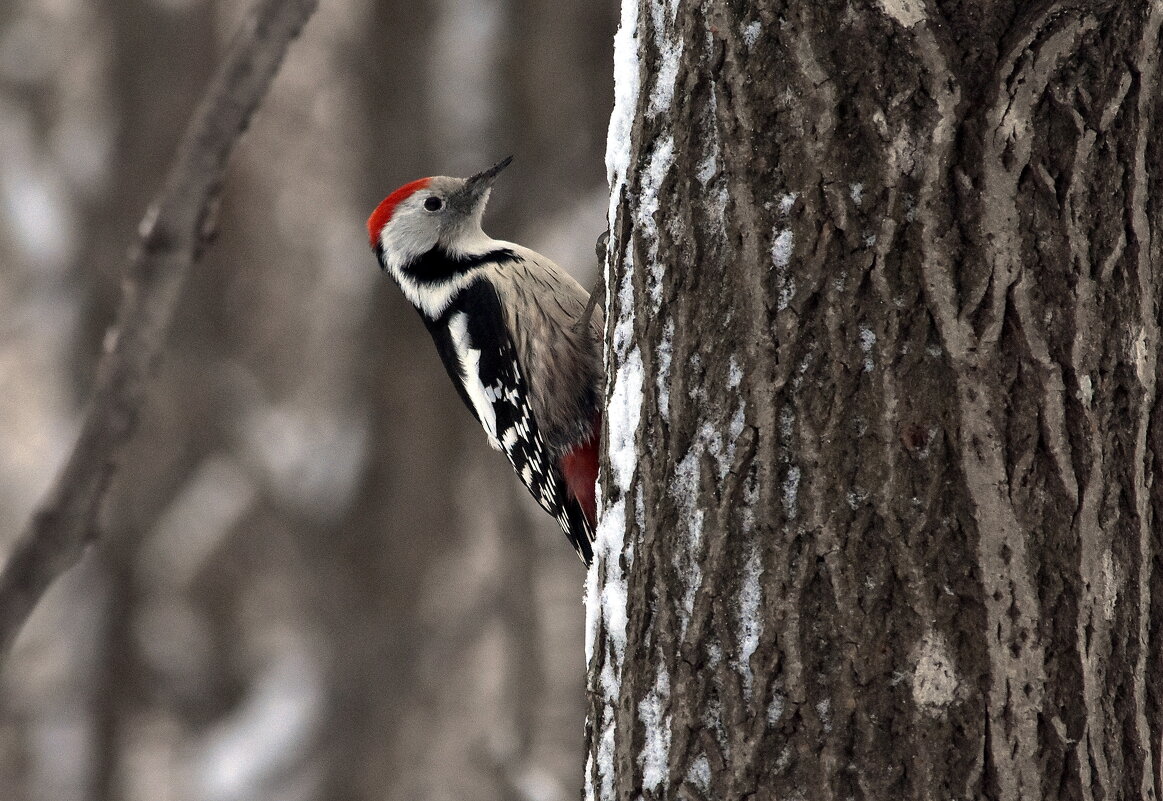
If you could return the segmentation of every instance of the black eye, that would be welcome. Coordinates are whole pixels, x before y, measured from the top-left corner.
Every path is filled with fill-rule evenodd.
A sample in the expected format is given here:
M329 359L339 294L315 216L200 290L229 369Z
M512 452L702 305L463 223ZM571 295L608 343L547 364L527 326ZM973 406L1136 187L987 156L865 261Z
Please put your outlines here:
M424 208L429 211L437 211L441 209L443 205L443 202L441 198L434 196L429 196L424 202Z

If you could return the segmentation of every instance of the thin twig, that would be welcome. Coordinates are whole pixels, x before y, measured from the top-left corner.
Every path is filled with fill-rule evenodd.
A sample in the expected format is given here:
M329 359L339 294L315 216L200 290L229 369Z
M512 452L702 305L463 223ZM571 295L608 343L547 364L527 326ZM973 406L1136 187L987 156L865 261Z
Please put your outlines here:
M189 126L159 197L149 208L142 223L140 245L126 268L117 323L110 333L98 371L97 382L72 453L47 496L16 543L0 576L0 660L5 658L29 614L52 582L81 558L87 544L97 536L97 514L125 446L134 433L152 370L160 355L179 294L192 265L213 238L216 209L230 153L268 89L281 64L287 48L314 11L318 0L258 0L241 24L218 71Z

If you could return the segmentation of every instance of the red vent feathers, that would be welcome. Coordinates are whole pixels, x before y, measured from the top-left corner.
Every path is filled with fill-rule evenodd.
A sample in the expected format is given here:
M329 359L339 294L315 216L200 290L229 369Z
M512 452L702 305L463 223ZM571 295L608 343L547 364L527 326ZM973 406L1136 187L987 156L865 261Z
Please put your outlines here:
M592 437L561 457L560 465L569 495L576 498L592 528L596 523L596 509L595 486L598 475L598 449L601 426L601 414L596 417Z
M370 244L374 249L377 245L381 231L391 218L396 206L414 193L426 187L432 179L425 177L404 185L393 192L382 201L371 214L367 222Z

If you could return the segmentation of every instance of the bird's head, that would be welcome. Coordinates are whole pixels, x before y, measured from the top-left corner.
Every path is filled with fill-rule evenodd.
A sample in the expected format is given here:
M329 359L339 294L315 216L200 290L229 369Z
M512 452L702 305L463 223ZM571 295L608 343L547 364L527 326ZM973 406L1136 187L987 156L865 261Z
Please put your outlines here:
M435 249L452 258L471 255L492 241L481 230L481 219L493 184L497 176L513 159L508 157L489 168L466 179L444 176L423 178L404 185L385 198L372 213L367 222L371 247L375 250L383 268L397 276L412 263Z

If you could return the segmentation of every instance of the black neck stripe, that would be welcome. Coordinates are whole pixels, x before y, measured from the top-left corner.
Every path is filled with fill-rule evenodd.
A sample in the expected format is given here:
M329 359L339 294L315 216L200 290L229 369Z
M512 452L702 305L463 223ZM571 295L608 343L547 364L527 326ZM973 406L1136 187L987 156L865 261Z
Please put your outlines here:
M519 261L519 257L511 249L503 248L476 255L464 255L452 256L438 246L404 266L403 272L423 283L441 283L488 263L507 263Z

